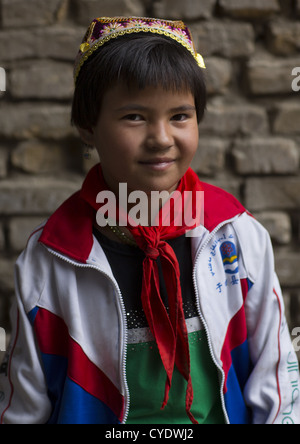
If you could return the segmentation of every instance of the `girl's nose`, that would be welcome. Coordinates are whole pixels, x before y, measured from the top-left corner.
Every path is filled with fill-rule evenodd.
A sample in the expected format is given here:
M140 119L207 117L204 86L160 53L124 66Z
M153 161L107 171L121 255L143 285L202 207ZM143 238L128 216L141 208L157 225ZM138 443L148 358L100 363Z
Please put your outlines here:
M147 138L147 147L152 150L158 150L156 151L165 150L173 146L174 142L172 132L170 127L168 123L162 122L158 122L149 126Z

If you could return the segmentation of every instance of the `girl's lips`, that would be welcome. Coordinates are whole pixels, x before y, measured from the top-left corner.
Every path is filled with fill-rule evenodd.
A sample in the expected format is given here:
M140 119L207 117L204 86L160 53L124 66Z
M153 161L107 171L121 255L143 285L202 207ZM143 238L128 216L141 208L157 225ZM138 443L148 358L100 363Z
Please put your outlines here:
M156 160L144 161L140 162L140 164L150 169L158 171L161 171L165 170L171 166L175 161L174 159L154 159Z

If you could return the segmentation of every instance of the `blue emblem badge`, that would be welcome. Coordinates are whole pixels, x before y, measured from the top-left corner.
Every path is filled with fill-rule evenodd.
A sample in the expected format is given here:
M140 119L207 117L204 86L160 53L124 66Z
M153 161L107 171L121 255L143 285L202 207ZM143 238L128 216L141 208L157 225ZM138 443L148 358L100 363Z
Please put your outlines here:
M237 254L236 247L233 242L227 241L223 243L222 243L220 247L221 255L222 255L222 259L225 271L228 274L236 274L238 271L238 258Z

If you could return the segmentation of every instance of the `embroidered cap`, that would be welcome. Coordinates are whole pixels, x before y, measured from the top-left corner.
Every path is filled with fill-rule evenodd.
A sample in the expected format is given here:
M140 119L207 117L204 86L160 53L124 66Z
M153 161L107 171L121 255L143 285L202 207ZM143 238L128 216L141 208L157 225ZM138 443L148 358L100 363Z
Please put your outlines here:
M117 37L129 34L145 32L150 32L154 34L164 35L176 41L185 47L193 56L197 62L200 68L205 69L205 64L202 56L196 51L191 33L188 27L181 21L172 21L152 18L128 17L101 17L93 20L88 29L85 35L75 62L74 75L75 84L80 71L83 65L94 52L106 43Z

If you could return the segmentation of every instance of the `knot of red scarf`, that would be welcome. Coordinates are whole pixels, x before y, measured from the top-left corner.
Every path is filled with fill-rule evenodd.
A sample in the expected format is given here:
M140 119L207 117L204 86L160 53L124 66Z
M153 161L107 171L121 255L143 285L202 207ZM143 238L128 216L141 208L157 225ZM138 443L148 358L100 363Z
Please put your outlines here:
M156 260L158 258L160 254L158 249L154 247L148 245L145 251L146 256L147 256L151 259Z
M141 300L149 327L156 342L167 377L162 409L167 405L172 382L172 378L175 364L187 383L185 409L192 423L197 423L191 412L191 408L193 400L193 391L190 370L190 358L187 328L183 308L179 266L177 258L172 248L165 240L178 237L200 224L200 216L196 209L197 191L201 191L200 179L190 168L180 181L177 189L183 198L186 190L193 194L186 202L181 198L181 209L176 204L176 211L189 212L189 218L182 218L182 223L178 226L175 222L176 214L171 214L169 226L165 226L161 223L157 226L131 226L129 222L127 227L134 237L137 244L145 253L143 264L143 278ZM96 203L96 196L100 191L108 189L102 173L101 166L97 165L88 175L94 175L93 181L89 176L88 188L83 185L81 197L90 203L95 209L99 209L99 204ZM159 256L162 271L167 291L169 314L161 298L159 276L157 261ZM192 220L197 215L193 226L187 226L185 219Z

